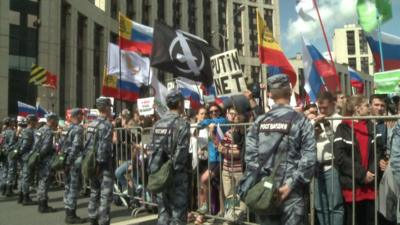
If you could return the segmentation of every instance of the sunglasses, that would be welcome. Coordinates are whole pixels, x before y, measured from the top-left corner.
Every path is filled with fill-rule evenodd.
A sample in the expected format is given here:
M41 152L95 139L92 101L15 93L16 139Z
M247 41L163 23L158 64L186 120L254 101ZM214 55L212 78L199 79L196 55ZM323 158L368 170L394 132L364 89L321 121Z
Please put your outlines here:
M209 113L212 114L219 112L219 110L210 110Z

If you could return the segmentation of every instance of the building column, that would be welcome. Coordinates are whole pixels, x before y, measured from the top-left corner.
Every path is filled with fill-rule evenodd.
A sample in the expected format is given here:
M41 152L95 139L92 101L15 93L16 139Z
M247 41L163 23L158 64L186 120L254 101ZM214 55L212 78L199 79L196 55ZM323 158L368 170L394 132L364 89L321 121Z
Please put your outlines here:
M94 71L93 69L94 67L93 63L94 63L93 59L94 53L94 23L91 19L87 19L86 32L86 36L84 54L85 63L84 67L83 80L83 106L87 107L90 106L94 105L95 84L93 75Z
M196 3L196 35L197 35L204 38L204 34L203 29L204 25L202 24L204 23L203 16L204 12L203 5L203 1L197 0Z
M40 26L38 29L39 34L38 59L38 65L43 67L55 75L59 78L60 70L60 39L61 17L60 19L61 11L61 0L41 0L40 11ZM56 90L46 87L38 87L38 102L44 107L48 110L54 112L58 113L59 105L58 97L59 98L58 87ZM57 87L64 84L57 83Z
M77 73L77 45L78 11L74 8L70 6L69 19L67 20L66 43L67 49L65 49L66 57L65 85L66 86L65 91L66 89L65 98L65 103L66 109L70 108L75 106L76 102L76 97L77 99L75 88Z
M10 4L9 6L10 1L0 1L0 59L1 57L0 64L0 89L2 90L2 94L0 96L0 117L3 118L8 115L8 100L9 78L9 71L8 73L9 67L9 18Z

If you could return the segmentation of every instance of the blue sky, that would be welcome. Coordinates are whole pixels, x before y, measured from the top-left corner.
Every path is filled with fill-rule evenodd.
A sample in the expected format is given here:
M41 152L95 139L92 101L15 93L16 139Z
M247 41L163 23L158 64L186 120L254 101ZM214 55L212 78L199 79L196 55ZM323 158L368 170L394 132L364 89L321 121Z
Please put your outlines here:
M298 16L295 10L295 4L296 0L280 0L280 23L281 37L280 39L281 45L287 57L291 57L295 56L296 52L301 52L301 32L305 32L306 38L318 48L322 52L326 52L327 50L318 21L310 26L302 27L297 26L296 20ZM332 48L331 40L333 36L333 32L335 28L340 28L347 24L352 24L357 23L357 14L355 8L356 0L319 0L320 11L324 14L325 20L323 18L324 26L325 24L328 39ZM400 0L392 0L393 18L382 26L382 31L385 32L400 36Z

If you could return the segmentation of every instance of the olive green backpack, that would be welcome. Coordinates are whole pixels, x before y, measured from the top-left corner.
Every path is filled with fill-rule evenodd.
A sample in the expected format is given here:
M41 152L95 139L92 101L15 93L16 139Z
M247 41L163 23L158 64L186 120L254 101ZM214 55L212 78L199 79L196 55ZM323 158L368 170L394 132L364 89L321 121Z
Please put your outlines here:
M99 134L98 133L98 129L97 129L100 124L100 122L94 127L95 128L91 127L88 128L88 132L94 133L91 135L94 135L94 139L93 144L89 145L90 141L90 139L88 139L85 145L85 154L82 159L82 164L81 171L83 176L87 178L90 177L94 176L96 173L96 165L97 167L96 156L98 138Z
M173 162L172 160L174 153L173 151L170 151L170 154L164 150L166 149L164 148L161 150L170 157L169 158L158 170L153 173L150 173L148 179L148 184L147 188L152 192L155 193L159 193L169 187L172 181L173 175ZM166 135L162 141L160 143L161 147L168 144L168 136ZM171 130L174 124L174 122L180 117L176 117L167 128L167 133ZM176 148L176 141L173 141L172 148L172 150ZM153 135L153 139L152 142L154 146L154 136L156 135ZM153 152L153 154L158 153L160 152Z

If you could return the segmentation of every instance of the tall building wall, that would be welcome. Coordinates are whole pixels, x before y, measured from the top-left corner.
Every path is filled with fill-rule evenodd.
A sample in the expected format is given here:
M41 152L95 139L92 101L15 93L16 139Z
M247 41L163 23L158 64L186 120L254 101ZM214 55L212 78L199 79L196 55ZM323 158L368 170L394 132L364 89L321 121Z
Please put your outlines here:
M339 63L344 63L355 69L371 75L374 74L374 67L372 54L367 42L365 35L361 27L354 25L345 25L344 28L335 29L334 33L333 42L334 53L335 61Z
M256 21L256 10L259 10L274 33L276 39L280 39L279 0L125 0L5 0L0 2L0 70L0 88L3 92L0 96L0 116L17 113L17 103L18 99L33 105L38 100L42 106L52 111L63 114L66 109L74 107L92 107L96 98L101 94L101 88L103 67L106 62L107 42L118 42L118 12L122 12L134 21L152 26L157 18L174 27L193 33L203 38L220 51L237 48L241 56L241 62L249 84L259 77L260 67L258 59ZM57 75L59 79L58 88L53 90L28 84L31 63L36 63ZM173 76L167 75L165 81L171 81Z

